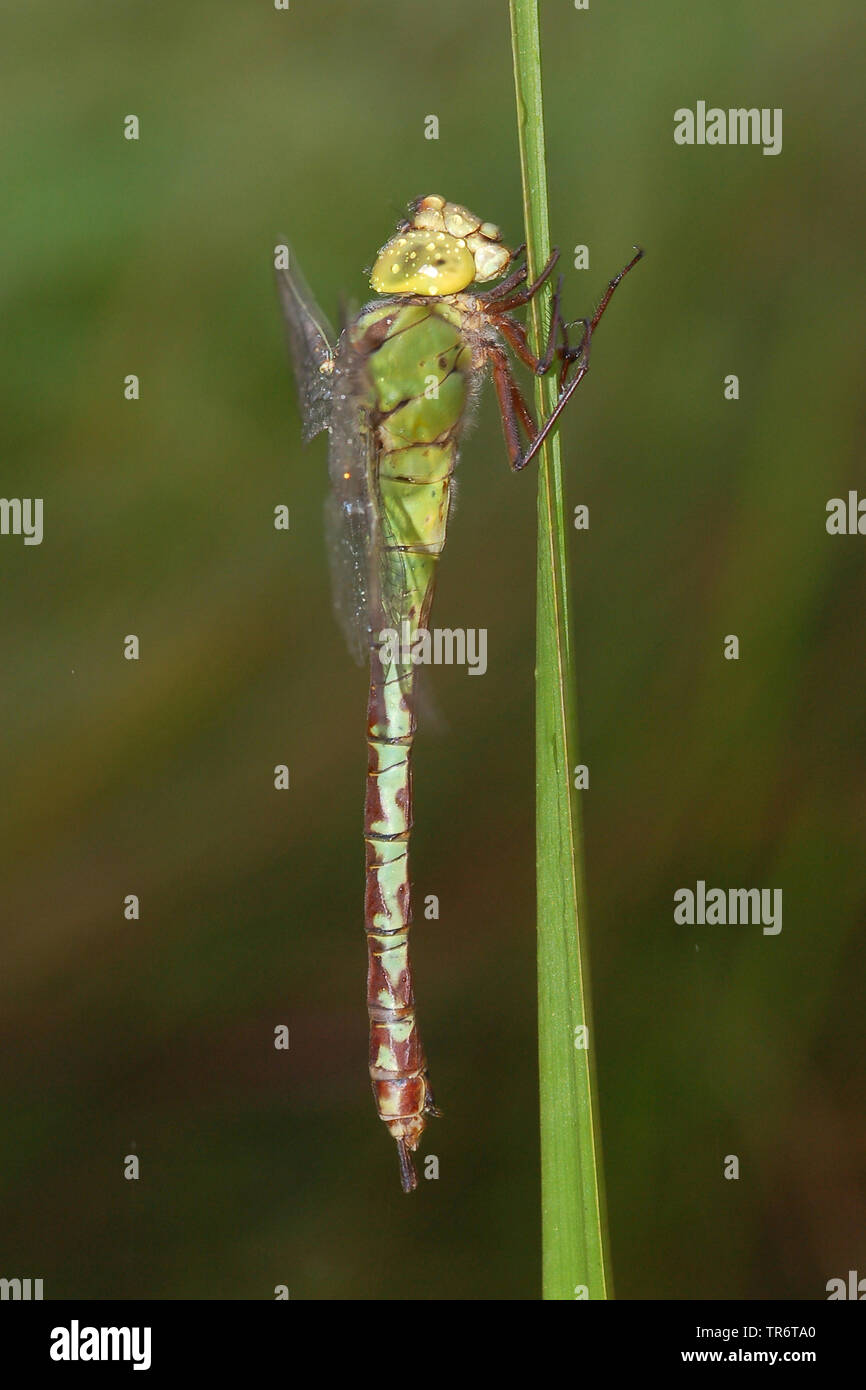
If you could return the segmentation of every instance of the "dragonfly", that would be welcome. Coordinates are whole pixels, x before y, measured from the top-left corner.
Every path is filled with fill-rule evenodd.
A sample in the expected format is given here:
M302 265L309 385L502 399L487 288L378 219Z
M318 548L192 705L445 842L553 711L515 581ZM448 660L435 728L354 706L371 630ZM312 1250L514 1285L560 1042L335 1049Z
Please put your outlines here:
M375 259L369 278L376 297L346 323L337 341L290 254L288 268L277 270L278 288L306 442L328 431L330 489L327 526L336 611L353 655L370 668L367 714L368 759L364 819L369 1071L377 1112L396 1142L403 1192L418 1187L413 1158L429 1117L437 1115L418 1024L408 944L412 919L409 854L413 817L412 753L417 723L415 643L427 630L439 561L444 549L455 467L469 408L486 373L492 376L511 468L518 473L535 457L587 373L593 335L618 285L643 255L641 248L609 283L592 317L565 323L560 308L562 276L553 292L544 352L537 356L515 311L531 302L548 282L560 256L555 248L537 278L530 282L524 246L510 250L497 226L436 194L417 199ZM547 419L537 426L512 367L512 355L538 376L558 370L558 398ZM580 339L572 344L571 332L580 324Z

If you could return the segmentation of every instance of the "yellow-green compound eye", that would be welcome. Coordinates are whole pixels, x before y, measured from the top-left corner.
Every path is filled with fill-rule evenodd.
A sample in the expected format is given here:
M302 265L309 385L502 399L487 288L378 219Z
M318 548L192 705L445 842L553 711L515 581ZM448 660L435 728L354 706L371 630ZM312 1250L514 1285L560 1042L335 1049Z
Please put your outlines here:
M443 232L414 229L396 235L380 252L371 274L371 284L378 293L391 294L397 293L446 295L462 291L475 279L476 269L473 255L461 240Z

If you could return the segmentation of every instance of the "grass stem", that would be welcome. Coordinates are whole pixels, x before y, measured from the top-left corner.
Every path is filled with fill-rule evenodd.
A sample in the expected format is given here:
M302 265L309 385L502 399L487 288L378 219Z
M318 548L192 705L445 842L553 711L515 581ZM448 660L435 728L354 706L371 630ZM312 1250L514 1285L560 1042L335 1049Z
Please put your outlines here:
M566 528L559 435L556 431L543 450L539 462L538 509L536 679L536 816L537 918L543 1287L544 1299L605 1298L612 1297L596 1090L587 951L581 817L573 780L577 757L576 687L570 629L566 552ZM529 275L532 280L546 261L550 248L537 0L509 0ZM549 286L530 305L535 352L540 351L550 306ZM540 418L554 407L557 389L556 372L536 381L536 404Z

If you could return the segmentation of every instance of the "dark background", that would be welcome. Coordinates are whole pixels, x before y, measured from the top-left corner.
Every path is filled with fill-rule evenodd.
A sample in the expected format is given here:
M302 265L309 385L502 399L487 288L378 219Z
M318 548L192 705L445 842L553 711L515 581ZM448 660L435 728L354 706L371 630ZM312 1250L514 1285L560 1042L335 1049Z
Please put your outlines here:
M46 1298L270 1298L280 1282L297 1298L533 1298L540 1286L534 959L533 724L535 478L510 476L489 389L465 448L434 622L489 630L489 674L434 670L439 723L421 723L416 766L415 896L439 895L440 921L418 923L414 939L422 1023L442 1118L426 1135L442 1176L404 1199L392 1144L373 1113L366 1072L361 824L365 685L332 620L323 529L325 442L303 449L271 280L273 244L288 236L326 311L367 294L363 272L412 195L441 191L523 239L507 7L467 0L436 3L184 3L2 6L2 495L45 498L44 544L0 536L2 993L0 1173L0 1276L44 1278ZM565 0L542 7L553 239L564 248L569 313L586 314L636 241L648 251L599 330L591 373L563 428L568 504L590 506L590 531L571 535L582 757L592 771L584 806L598 1061L616 1288L620 1298L822 1298L828 1278L866 1270L864 1156L864 538L826 535L826 501L866 485L863 457L863 19L854 3L617 3L578 12ZM784 149L676 147L673 111L697 103L784 108ZM675 926L672 894L700 879L713 886L783 888L784 928ZM272 529L276 504L291 506L290 534ZM273 790L273 766L290 765L291 791ZM141 921L123 920L126 894L141 895ZM140 142L123 140L124 115L141 117ZM291 1027L291 1051L273 1051L276 1024ZM124 1155L140 1155L140 1181L123 1180ZM590 270L570 267L575 244L590 246ZM128 372L140 374L141 401L122 398ZM123 660L125 634L140 636L141 660ZM726 634L740 636L740 661L722 659ZM740 1181L722 1179L726 1154L740 1156ZM740 401L723 399L726 374L739 375ZM429 113L440 117L439 141L423 138Z

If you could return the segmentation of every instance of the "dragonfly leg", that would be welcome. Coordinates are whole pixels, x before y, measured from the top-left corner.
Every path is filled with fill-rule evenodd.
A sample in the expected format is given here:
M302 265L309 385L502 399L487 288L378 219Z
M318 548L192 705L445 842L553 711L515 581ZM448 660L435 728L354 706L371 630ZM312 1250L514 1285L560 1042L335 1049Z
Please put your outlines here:
M426 1096L424 1113L433 1117L440 1118L444 1114L436 1105L434 1100L433 1091L429 1081L425 1075L426 1087Z
M544 267L535 281L512 294L507 280L498 286L496 291L491 293L487 302L495 306L497 312L507 312L528 303L538 292L551 274L559 259L560 253L558 248L554 248L551 253Z
M553 296L546 348L540 359L533 353L529 345L525 326L502 311L495 310L492 316L495 324L520 360L537 375L542 376L548 371L555 355L561 355L563 349L557 349L556 344L557 332L562 331L565 347L569 348L565 324L561 316L560 303L563 280L560 276Z
M512 374L507 356L503 349L491 345L487 350L487 356L491 366L494 386L497 396L506 444L512 468L522 467L523 447L520 431L522 427L527 439L532 443L536 436L536 427L530 411Z
M580 319L569 323L562 321L560 326L561 330L562 344L557 350L557 355L560 359L559 388L560 392L564 389L571 364L582 357L591 337L591 319ZM579 323L584 328L580 343L576 346L571 345L568 333L569 328L575 327Z
M635 254L632 258L614 278L609 282L606 290L590 322L590 333L594 332L606 309L615 291L625 276L644 256L644 250L640 247L634 247Z
M582 358L575 374L560 393L555 406L534 437L525 453L516 460L512 460L513 471L520 471L535 457L554 427L589 368L589 352L591 336L589 332L584 339L581 348ZM569 364L565 363L561 381Z
M589 369L591 339L615 291L625 276L644 255L643 249L638 247L634 256L609 283L591 320L583 320L584 332L581 342L577 347L572 347L568 340L568 325L561 321L563 344L559 351L561 366L559 379L560 393L554 409L538 430L525 453L517 460L512 459L512 468L516 471L523 469L539 451ZM574 361L579 363L573 377L567 381L569 368Z
M557 352L561 362L560 381L560 389L563 388L570 363L580 359L604 313L616 289L624 277L643 256L643 248L635 247L635 255L609 283L591 319L579 319L569 323L560 318L562 345ZM584 331L580 344L574 347L569 344L568 329L578 323L582 324ZM546 360L551 346L548 341L548 350L542 360Z

